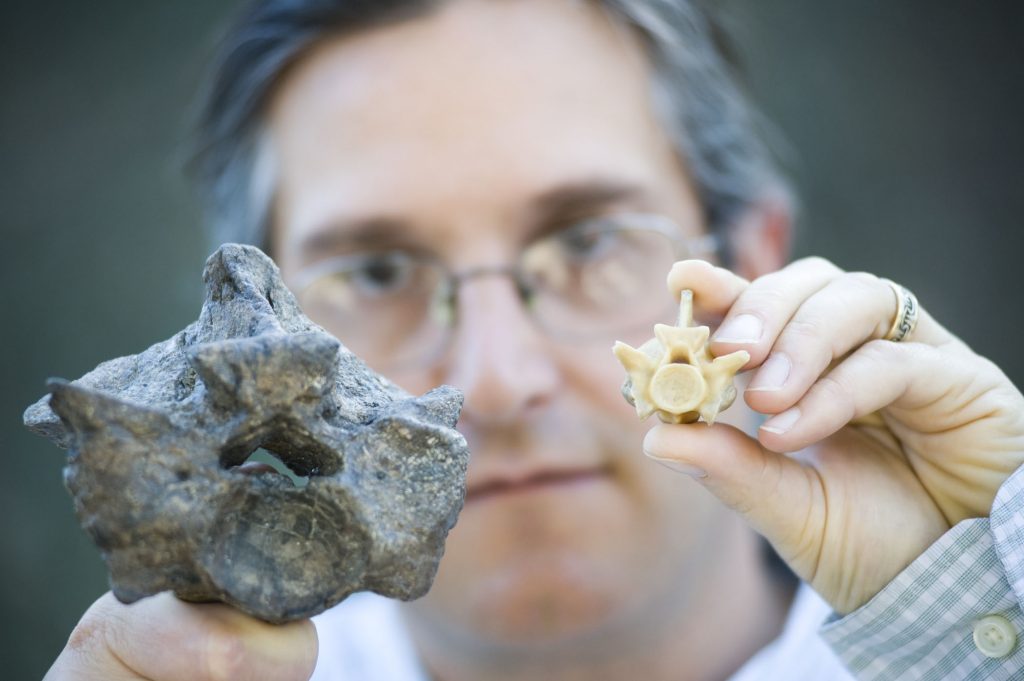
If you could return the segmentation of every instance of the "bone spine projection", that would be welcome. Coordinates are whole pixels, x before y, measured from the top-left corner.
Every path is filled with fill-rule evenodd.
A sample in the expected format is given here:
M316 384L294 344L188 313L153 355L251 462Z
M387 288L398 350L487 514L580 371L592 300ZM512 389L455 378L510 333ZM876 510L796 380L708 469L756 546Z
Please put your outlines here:
M454 428L462 406L462 394L447 386L414 398L371 370L334 338L303 316L274 263L256 248L226 243L208 259L204 273L206 299L198 320L171 338L136 355L110 360L74 382L50 380L49 393L25 412L25 425L69 450L64 476L82 526L99 548L109 568L113 593L125 603L168 589L190 601L223 601L265 621L282 622L312 616L362 589L401 599L417 598L429 590L449 532L464 501L468 449L464 439ZM277 473L247 473L237 467L258 447L269 451L309 483L301 488Z
M735 400L736 392L733 382L736 372L750 360L749 352L739 351L713 358L707 348L710 331L708 327L694 325L692 314L692 291L684 290L681 295L677 326L659 324L654 327L655 337L637 348L617 340L613 348L613 353L628 373L622 388L623 397L635 408L641 421L654 413L665 423L690 423L702 419L709 425Z

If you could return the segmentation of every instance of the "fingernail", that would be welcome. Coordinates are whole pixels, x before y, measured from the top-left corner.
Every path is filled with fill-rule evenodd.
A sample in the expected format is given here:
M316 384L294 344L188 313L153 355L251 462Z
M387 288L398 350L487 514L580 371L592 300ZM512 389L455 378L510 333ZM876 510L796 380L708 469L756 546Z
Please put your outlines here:
M677 472L696 478L704 478L708 476L707 472L700 468L674 459L661 458L653 455L645 451L645 455L649 458Z
M757 372L747 389L749 391L776 391L782 388L790 373L792 365L788 355L781 352L777 352L770 355Z
M801 412L799 408L793 407L773 417L763 424L760 429L777 434L782 434L786 432L798 421L801 416Z
M751 344L759 341L763 332L762 322L759 318L751 314L741 314L729 320L716 331L713 340L717 342L739 344Z

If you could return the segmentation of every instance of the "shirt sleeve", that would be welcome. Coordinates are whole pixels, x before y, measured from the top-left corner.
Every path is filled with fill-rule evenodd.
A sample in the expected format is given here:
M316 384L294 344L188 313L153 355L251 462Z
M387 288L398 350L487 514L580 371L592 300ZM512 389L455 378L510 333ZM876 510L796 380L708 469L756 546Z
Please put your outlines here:
M953 527L864 606L846 616L833 615L820 630L822 636L849 669L860 681L900 679L935 680L1024 679L1024 466L1013 473L997 492L989 518L967 519ZM995 614L1001 635L1008 634L1017 640L1002 657L989 657L996 647L974 639L978 627L984 640L985 624L979 621Z

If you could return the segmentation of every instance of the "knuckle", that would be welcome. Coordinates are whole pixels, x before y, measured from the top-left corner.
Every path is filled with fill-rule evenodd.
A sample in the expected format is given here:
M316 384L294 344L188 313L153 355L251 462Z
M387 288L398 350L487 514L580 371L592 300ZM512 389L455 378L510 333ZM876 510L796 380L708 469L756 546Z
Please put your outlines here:
M73 630L67 642L67 649L86 655L105 649L108 645L108 629L107 620L102 613L90 608L83 616Z
M937 348L925 343L911 342L889 343L896 346L896 356L908 362L913 362L913 365L922 369L926 368L945 367L950 365L951 361L950 357ZM978 368L971 367L970 371Z
M88 669L110 673L113 669L123 670L125 665L122 661L131 651L133 642L129 636L131 629L125 621L125 607L117 601L108 593L96 601L84 614L72 631L65 646L66 658L63 653L61 657L67 660L72 660L70 669L80 673Z
M206 632L204 645L203 670L208 681L227 681L231 679L245 678L245 673L247 658L247 647L242 637L234 632L216 629Z
M312 623L307 623L303 636L295 636L294 623L273 631L275 641L266 648L269 641L264 634L255 639L241 630L231 626L215 625L208 628L201 634L203 638L200 648L204 653L200 668L204 681L221 681L257 678L272 678L284 681L309 681L315 666L317 645L315 632ZM256 640L262 641L266 645L256 646Z
M849 387L843 379L833 373L825 376L820 379L818 383L818 390L825 396L829 398L842 401L847 399L850 394Z
M107 592L90 606L73 630L67 644L69 649L87 654L124 651L128 642L123 640L125 627L123 621L125 606L116 600L111 593Z
M881 339L873 339L863 344L858 352L862 361L871 364L881 364L889 362L896 358L905 350L906 346L902 346L898 343Z
M821 320L811 316L802 316L802 317L791 320L784 331L784 337L783 342L788 346L792 344L798 344L802 346L806 346L808 342L820 342L824 335L824 326Z
M935 348L921 343L903 342L894 342L882 339L875 339L863 344L854 357L859 371L875 372L892 370L902 373L913 374L928 368L946 364Z
M865 272L856 272L845 275L843 279L854 295L866 298L869 302L866 312L873 316L882 315L883 323L887 324L895 303L895 298L888 284L876 275Z
M1009 383L1009 380L1001 368L993 361L986 357L971 353L973 354L968 356L961 360L963 364L968 366L972 363L976 364L977 374L1003 382Z
M782 286L780 281L774 273L760 279L742 294L738 308L747 311L772 311L787 307L789 297Z
M828 403L837 407L844 415L844 421L854 418L856 411L856 401L849 385L841 377L830 374L820 378L817 387L818 396Z
M880 278L873 274L865 272L852 272L841 275L840 282L846 287L856 296L869 296L869 300L878 300L889 301L894 297L888 286Z
M861 347L860 354L864 360L874 365L897 364L903 366L915 365L930 360L935 349L925 344L906 342L895 342L883 339L874 339L866 343Z
M863 271L846 272L843 277L854 285L858 285L870 290L877 290L882 281L879 277L871 273Z
M790 266L796 269L805 270L811 272L817 272L829 274L840 272L840 268L827 259L820 256L807 256L796 261Z
M816 372L822 371L834 357L838 356L837 339L829 331L829 320L820 315L805 314L790 321L779 337L776 346L787 353L794 361L798 361L805 367L812 368Z

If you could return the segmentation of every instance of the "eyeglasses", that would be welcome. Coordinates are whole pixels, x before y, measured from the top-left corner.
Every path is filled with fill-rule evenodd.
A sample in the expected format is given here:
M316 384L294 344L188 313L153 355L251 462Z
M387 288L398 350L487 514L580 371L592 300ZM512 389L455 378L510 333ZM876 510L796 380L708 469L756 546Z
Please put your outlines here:
M530 242L511 266L478 268L455 273L433 254L394 249L341 256L320 262L300 273L294 284L303 311L371 365L383 371L427 366L445 351L457 322L459 288L469 280L492 276L509 276L533 319L550 336L568 341L605 340L652 324L673 307L664 294L664 279L675 260L711 256L718 246L713 235L687 237L676 223L663 215L621 214L584 220Z

